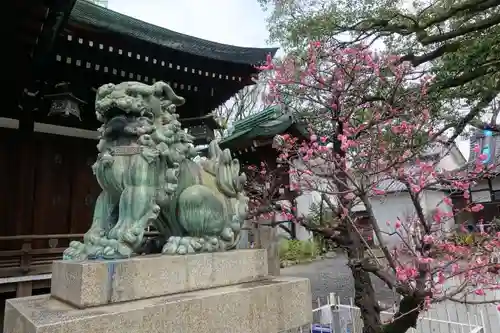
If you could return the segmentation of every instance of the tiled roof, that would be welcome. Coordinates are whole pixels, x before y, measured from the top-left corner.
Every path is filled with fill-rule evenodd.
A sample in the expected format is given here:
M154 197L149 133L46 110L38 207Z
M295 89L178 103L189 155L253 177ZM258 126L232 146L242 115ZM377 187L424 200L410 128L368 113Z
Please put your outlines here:
M256 113L236 122L235 121L233 132L232 134L237 134L241 132L245 132L245 131L268 121L276 119L282 115L282 110L280 105L274 105L267 108L260 112Z
M385 191L390 193L391 192L396 192L403 191L407 189L405 185L401 182L397 180L389 179L385 179L381 181L376 185L377 189Z
M293 125L297 125L300 127L295 118L292 114L283 112L282 107L277 105L271 106L262 111L237 122L234 124L234 128L231 135L221 140L220 145L222 146L226 145L235 140L251 140L260 137L266 137L273 136L284 133Z
M88 25L148 42L179 51L217 60L250 65L256 65L265 61L268 54L274 56L278 48L259 48L241 47L214 42L176 32L133 18L94 4L84 0L79 0L74 7L69 18L69 23Z

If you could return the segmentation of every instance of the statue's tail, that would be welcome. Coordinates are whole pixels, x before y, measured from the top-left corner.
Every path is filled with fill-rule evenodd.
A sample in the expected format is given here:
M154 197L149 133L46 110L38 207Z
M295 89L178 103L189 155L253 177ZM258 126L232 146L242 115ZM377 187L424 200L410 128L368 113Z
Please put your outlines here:
M239 225L239 223L237 229L236 227L235 229L233 225L224 229L222 233L221 238L225 243L225 250L230 250L235 249L238 245L240 241L241 237L241 229Z
M223 232L221 237L226 243L226 249L229 250L233 249L237 247L240 241L241 237L241 229L245 220L247 216L248 198L244 194L240 193L236 198L232 199L234 209L232 213L231 223L229 225Z
M244 195L243 188L246 181L246 177L244 173L240 173L240 165L238 159L232 159L229 149L221 150L218 146L216 142L212 142L209 146L209 159L204 162L204 169L215 177L215 181L218 189L226 198L230 212L230 223L222 232L221 237L224 241L228 250L236 248L241 238L240 231L247 214L248 198Z

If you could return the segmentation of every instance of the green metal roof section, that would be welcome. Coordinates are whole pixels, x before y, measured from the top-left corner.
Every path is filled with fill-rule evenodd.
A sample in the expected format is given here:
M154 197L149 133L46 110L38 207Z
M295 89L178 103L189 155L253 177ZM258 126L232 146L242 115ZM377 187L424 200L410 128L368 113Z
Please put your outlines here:
M259 137L269 137L286 132L290 127L295 125L302 132L302 127L291 113L283 111L282 107L278 105L274 105L269 107L262 111L246 118L235 123L233 131L231 135L221 140L219 145L224 146L229 145L236 140L243 141L252 140Z
M171 49L192 54L198 56L228 62L250 65L256 65L264 62L268 54L274 56L278 48L257 48L241 47L214 42L175 32L125 15L94 4L84 0L78 0L73 9L68 23L88 25L105 30L120 34Z
M280 105L274 105L267 108L262 111L257 113L238 121L234 125L234 129L233 133L242 132L252 128L261 124L268 121L276 119L282 115L282 109Z

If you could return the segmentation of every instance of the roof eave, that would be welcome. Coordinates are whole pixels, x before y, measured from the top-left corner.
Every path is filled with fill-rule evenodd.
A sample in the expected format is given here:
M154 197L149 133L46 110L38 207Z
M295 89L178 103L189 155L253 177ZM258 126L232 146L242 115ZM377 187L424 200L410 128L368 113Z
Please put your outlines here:
M134 38L166 48L199 56L221 61L254 66L263 63L266 59L267 55L275 56L278 48L262 48L242 47L214 42L180 33L151 24L117 12L94 4L84 0L78 0L70 16L70 22L75 25L83 25L94 26L104 30Z

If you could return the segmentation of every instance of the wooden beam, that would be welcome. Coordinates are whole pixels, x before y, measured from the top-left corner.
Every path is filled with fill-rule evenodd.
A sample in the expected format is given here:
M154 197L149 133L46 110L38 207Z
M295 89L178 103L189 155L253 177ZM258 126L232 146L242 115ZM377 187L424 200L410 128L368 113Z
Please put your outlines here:
M17 284L16 297L17 298L23 297L27 297L32 295L33 288L33 284L32 281L24 281Z
M232 65L211 60L170 49L121 35L101 30L90 30L86 27L78 26L72 26L67 29L64 35L59 38L56 52L64 57L77 58L84 62L94 63L98 60L102 67L106 66L121 72L122 70L130 74L146 76L151 79L170 81L180 81L193 86L203 87L224 85L230 82L237 86L241 85L241 81L246 81L250 73L243 72L239 69L232 71Z
M35 69L44 73L48 73L50 69L49 65L52 59L51 54L53 54L53 47L57 37L64 27L75 4L77 0L54 0L52 4L49 8L46 16L43 22L42 29L39 35L35 49L33 51L33 56Z

